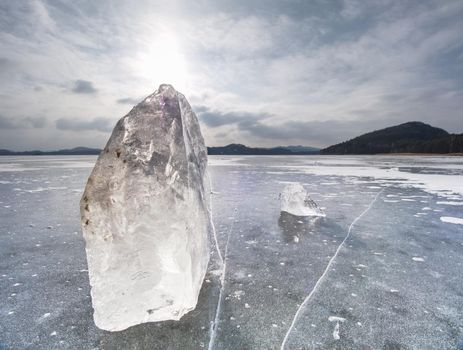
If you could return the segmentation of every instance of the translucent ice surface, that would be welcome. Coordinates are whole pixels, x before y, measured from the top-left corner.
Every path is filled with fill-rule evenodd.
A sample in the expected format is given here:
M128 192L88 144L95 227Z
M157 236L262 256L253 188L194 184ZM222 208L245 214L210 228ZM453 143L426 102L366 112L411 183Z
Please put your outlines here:
M353 157L323 156L290 157L266 156L230 157L210 156L208 165L212 184L212 211L220 252L227 265L222 285L219 264L209 266L200 292L196 308L177 321L144 323L119 332L105 332L94 326L84 242L79 232L78 200L97 157L0 157L0 164L14 163L14 167L0 167L0 348L13 349L227 349L280 349L285 338L285 349L460 349L463 339L463 273L463 225L440 221L441 217L463 218L462 205L450 205L441 202L463 202L463 197L458 191L463 175L463 159L456 157L363 156ZM281 212L279 195L287 184L300 182L318 205L325 208L326 217L298 217ZM48 190L30 192L40 187Z

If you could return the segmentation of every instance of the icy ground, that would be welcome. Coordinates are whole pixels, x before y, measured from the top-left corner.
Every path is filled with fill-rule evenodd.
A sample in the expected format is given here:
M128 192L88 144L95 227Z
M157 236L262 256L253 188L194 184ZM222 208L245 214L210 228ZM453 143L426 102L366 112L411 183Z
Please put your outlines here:
M463 159L455 157L322 157L210 157L210 168L213 190L213 212L221 253L226 262L223 290L217 273L209 272L204 283L197 308L177 322L150 323L133 327L125 331L112 333L98 330L93 323L83 239L80 232L78 201L96 157L0 157L0 349L290 349L461 349L463 339ZM290 182L302 182L316 203L325 209L326 217L314 219L280 215L279 192Z

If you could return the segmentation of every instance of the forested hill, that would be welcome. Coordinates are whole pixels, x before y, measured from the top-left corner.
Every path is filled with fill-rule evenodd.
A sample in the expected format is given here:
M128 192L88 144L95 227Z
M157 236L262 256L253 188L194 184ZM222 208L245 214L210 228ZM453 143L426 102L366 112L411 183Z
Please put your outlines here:
M403 124L367 133L350 140L331 146L320 151L321 154L335 154L339 155L346 154L368 154L391 153L463 153L463 134L450 134L446 131L421 122L409 122Z

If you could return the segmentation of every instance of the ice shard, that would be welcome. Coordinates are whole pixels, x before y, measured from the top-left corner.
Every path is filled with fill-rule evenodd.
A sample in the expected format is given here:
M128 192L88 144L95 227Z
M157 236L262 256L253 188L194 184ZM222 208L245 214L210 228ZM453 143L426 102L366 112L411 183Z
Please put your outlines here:
M310 197L308 193L300 183L291 183L286 186L280 196L281 200L281 211L297 216L325 216L325 214Z
M207 152L197 119L185 97L169 85L161 85L159 89L136 106L117 123L107 144L101 153L90 176L80 203L82 229L85 240L95 324L101 329L117 331L145 322L181 319L184 314L195 308L209 260L209 245L210 221L208 209L209 192L204 181L207 163Z

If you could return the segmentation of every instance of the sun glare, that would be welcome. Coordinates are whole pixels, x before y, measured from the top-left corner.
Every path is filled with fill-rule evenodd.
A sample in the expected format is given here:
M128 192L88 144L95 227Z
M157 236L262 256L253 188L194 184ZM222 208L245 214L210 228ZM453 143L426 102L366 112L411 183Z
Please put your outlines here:
M175 35L169 33L165 33L154 39L153 42L147 51L142 54L137 64L137 69L144 78L149 79L155 84L158 85L164 83L172 84L177 90L182 91L186 89L187 83L187 66L185 58L180 49Z

